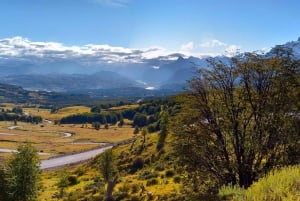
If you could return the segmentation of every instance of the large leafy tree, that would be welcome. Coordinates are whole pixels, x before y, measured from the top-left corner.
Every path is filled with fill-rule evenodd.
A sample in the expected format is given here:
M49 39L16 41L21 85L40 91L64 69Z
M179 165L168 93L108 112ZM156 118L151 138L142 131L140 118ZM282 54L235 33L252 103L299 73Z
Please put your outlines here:
M6 168L7 186L8 195L10 200L19 201L29 201L36 200L37 195L39 186L40 170L39 171L40 160L37 153L36 149L29 143L24 143L17 148L18 152L13 154L13 155L10 159Z
M174 125L175 141L175 149L184 167L187 171L187 184L192 184L191 191L196 192L202 190L198 187L216 187L220 185L229 183L247 187L262 174L267 172L274 167L295 162L289 155L289 150L293 150L295 155L299 155L299 132L299 106L299 61L293 60L288 50L277 49L275 57L264 57L254 54L244 55L243 59L234 58L229 62L211 61L212 68L208 70L199 70L197 76L189 81L190 89L185 95L179 96L182 104L182 112L177 116L177 120ZM207 188L203 190L215 190L216 188Z

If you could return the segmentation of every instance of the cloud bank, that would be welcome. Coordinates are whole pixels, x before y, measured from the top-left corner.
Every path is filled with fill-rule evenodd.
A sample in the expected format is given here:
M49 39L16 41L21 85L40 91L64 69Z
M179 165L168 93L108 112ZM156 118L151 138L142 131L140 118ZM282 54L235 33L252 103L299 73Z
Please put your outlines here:
M18 36L11 38L0 39L0 59L9 59L30 60L34 59L43 61L56 60L76 60L84 62L109 63L120 63L124 62L129 63L138 63L143 62L147 60L159 57L165 57L167 60L169 56L165 49L158 47L153 47L145 49L133 49L121 47L116 47L108 45L101 45L89 44L82 46L66 46L61 43L53 42L33 42L26 38Z
M90 65L108 63L108 64L115 63L144 63L155 60L157 61L161 60L175 60L181 56L185 57L192 56L200 57L207 56L213 56L220 55L222 51L224 55L232 56L241 48L236 45L229 45L216 39L202 44L196 43L191 41L181 46L177 52L171 52L161 47L154 47L137 49L105 45L89 44L81 46L67 46L61 43L55 42L34 42L29 40L29 39L18 36L17 37L0 39L0 63L4 63L7 61L24 61L40 63L62 61L70 61L82 63L86 65Z

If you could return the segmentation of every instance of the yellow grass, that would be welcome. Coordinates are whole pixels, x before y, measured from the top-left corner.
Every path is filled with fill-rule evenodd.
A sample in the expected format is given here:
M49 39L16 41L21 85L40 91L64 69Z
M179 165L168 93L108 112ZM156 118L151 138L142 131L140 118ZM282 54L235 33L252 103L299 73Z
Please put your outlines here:
M107 129L102 128L98 131L91 127L93 125L76 125L72 124L56 125L52 123L34 124L21 122L17 122L17 128L13 129L9 129L10 126L14 126L12 122L5 122L0 122L0 148L12 149L16 149L19 143L30 142L39 150L49 154L40 158L45 158L55 156L61 154L65 154L79 152L101 146L101 144L72 144L76 143L92 142L97 143L111 143L127 139L133 137L133 128L130 126L124 126L120 128L116 126L111 126ZM0 156L7 158L8 154L1 154ZM70 137L66 137L66 132L73 135Z
M134 109L138 108L140 106L137 104L134 104L130 105L126 105L113 107L108 110L115 110L115 111L119 110Z
M44 119L54 120L58 120L64 117L74 114L82 113L86 112L90 112L90 108L85 106L69 106L71 107L66 107L58 110L57 112L53 113L52 114L50 109L31 108L24 108L23 111L33 115L41 116Z
M131 190L133 185L138 185L139 187L143 185L148 192L152 192L155 201L156 199L157 201L158 195L169 195L173 193L179 193L180 189L180 184L173 182L173 178L161 178L160 175L164 175L166 171L161 171L156 179L158 180L158 185L146 186L147 180L140 180L138 177L141 171L145 171L146 170L150 171L154 171L154 166L148 166L134 174L120 173L120 182L116 186L114 192L116 192L121 188L125 186L130 188L129 192L132 196ZM93 178L101 176L98 170L89 166L87 162L86 163L72 166L67 168L66 171L74 175L75 169L82 168L86 170L84 175L77 177L80 183L76 185L68 187L65 192L74 192L77 190L84 192L84 187L89 184L94 183ZM42 175L44 188L45 190L41 194L38 200L51 200L51 196L56 192L59 192L55 184L58 180L58 172L62 170L53 170L51 171L44 171ZM147 148L139 157L146 158L153 153L157 154L155 144L157 141L157 134L148 135L146 144L154 143L154 145ZM118 157L121 152L128 152L130 148L131 144L120 146L114 149L114 154ZM133 195L139 196L141 192L141 188ZM136 143L135 147L140 145L139 139ZM141 195L146 197L146 191ZM167 145L166 150L170 149Z

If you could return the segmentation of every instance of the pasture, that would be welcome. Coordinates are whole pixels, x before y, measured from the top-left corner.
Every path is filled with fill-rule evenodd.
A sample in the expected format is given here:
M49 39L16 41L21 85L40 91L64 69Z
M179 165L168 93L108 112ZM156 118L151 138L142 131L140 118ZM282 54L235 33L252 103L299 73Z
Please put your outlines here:
M29 142L33 144L40 153L40 157L43 159L56 156L58 155L74 153L83 151L101 146L105 143L116 142L133 137L133 128L129 125L125 125L121 128L116 125L109 125L109 129L104 129L103 125L100 130L95 130L91 124L55 124L54 121L66 116L79 113L88 112L90 108L83 106L75 106L71 107L63 108L52 114L49 109L27 108L23 108L23 112L34 115L38 115L43 118L43 122L38 124L19 122L15 125L13 121L0 121L0 149L8 149L15 150L20 143ZM11 154L9 153L0 152L0 161L5 159Z

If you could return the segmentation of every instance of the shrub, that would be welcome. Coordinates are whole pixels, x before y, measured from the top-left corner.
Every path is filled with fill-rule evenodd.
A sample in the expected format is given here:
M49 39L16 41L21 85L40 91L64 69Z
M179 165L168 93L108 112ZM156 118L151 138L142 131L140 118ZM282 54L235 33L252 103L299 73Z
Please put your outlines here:
M69 185L75 185L79 183L79 182L76 175L71 175L69 176L68 177Z
M154 178L150 180L149 179L146 183L146 187L147 186L157 185L158 184L158 180Z
M179 176L175 176L173 179L174 183L180 183L181 179L181 177Z
M173 170L167 170L165 174L166 177L169 178L174 176L175 174Z
M275 200L290 201L299 199L300 185L300 165L292 167L288 167L281 170L276 170L270 173L265 177L256 182L246 190L246 200L252 200L271 201Z
M76 169L75 174L78 176L82 176L84 174L85 170L83 167L80 167Z
M278 201L276 200L285 201L293 201L299 199L300 183L300 165L297 166L289 167L284 168L280 170L276 170L270 173L265 177L254 183L246 190L242 188L235 186L228 185L230 186L221 187L219 191L219 196L223 199L235 201L257 201L255 200L264 201Z
M139 185L135 184L133 184L132 187L132 194L134 194L138 192L140 188Z
M139 170L140 168L141 170L144 166L144 162L142 158L137 158L137 160L136 158L131 166L130 171L131 175L132 174Z
M165 168L163 164L161 163L157 163L154 169L157 171L163 171Z
M137 196L135 195L131 197L130 201L140 201L140 198Z
M147 171L143 171L139 176L139 179L148 180L146 179L157 178L159 176L158 173L154 172Z

